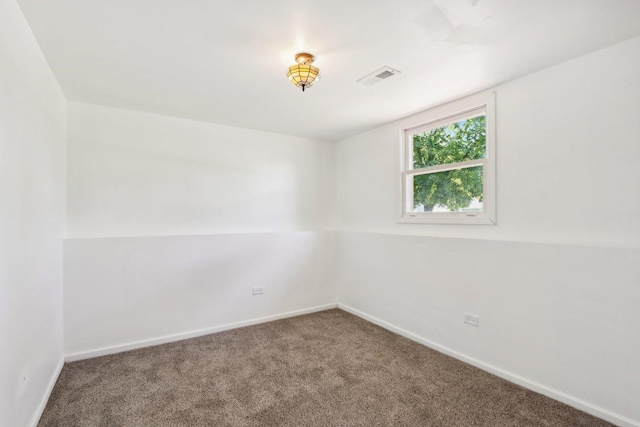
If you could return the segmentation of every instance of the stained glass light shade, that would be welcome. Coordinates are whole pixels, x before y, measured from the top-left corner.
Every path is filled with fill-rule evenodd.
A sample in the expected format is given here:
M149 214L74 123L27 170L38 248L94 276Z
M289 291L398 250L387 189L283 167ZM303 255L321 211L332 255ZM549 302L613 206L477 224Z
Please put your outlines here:
M287 74L288 79L297 87L302 87L303 92L307 88L315 84L320 78L320 74L319 69L311 65L315 61L315 57L311 54L306 52L301 52L295 55L295 60L298 64L289 67Z
M302 87L303 92L307 88L313 86L320 78L320 74L319 69L309 64L297 64L292 66L288 68L287 76L294 85L298 87Z

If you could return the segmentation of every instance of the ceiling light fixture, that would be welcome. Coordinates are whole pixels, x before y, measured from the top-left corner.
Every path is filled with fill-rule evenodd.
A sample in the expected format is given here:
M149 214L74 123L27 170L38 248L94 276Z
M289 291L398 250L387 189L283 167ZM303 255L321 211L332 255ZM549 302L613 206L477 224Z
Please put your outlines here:
M297 64L288 68L287 76L292 83L297 87L302 87L302 91L304 92L305 88L314 85L320 78L320 70L310 64L314 63L315 57L308 53L299 53L294 57Z

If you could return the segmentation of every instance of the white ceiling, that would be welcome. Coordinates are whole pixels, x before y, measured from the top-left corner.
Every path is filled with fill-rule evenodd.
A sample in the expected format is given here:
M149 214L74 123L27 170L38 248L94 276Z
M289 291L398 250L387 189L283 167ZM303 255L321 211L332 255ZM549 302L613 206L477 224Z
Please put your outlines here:
M465 95L607 46L640 35L640 0L317 0L107 0L18 0L51 66L68 99L320 139L339 140L434 105ZM315 54L323 79L304 93L290 84L285 75L295 53L305 50ZM358 84L356 80L385 65L398 69L403 73L371 87Z

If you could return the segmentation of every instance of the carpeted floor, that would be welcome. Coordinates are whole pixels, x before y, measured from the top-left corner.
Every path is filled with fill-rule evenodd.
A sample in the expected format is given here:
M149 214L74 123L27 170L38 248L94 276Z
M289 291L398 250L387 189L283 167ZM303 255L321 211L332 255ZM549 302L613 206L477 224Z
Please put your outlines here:
M143 349L66 364L38 426L154 426L493 426L610 426L610 424L548 398L513 384L385 330L345 312L336 309Z

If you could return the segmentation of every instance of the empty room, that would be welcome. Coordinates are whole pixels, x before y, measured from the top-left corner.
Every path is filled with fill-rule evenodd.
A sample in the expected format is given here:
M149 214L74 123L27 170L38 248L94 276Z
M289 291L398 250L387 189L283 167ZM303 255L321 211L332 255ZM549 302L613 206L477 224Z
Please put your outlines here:
M0 427L409 426L640 426L640 0L242 0L234 1L71 0L0 0Z

